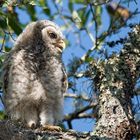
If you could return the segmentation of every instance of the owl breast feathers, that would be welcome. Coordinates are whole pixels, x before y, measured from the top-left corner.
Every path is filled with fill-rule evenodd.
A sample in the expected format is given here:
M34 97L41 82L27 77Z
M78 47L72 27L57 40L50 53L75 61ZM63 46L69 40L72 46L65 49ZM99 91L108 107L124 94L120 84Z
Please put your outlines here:
M65 48L64 38L60 29L56 24L50 21L46 20L43 20L31 23L25 28L25 29L19 36L15 44L15 45L5 59L3 69L3 83L4 99L5 109L8 116L13 120L21 121L22 122L29 127L34 127L48 125L57 125L58 122L62 120L63 112L63 94L67 88L67 80L63 65L61 58L63 49Z

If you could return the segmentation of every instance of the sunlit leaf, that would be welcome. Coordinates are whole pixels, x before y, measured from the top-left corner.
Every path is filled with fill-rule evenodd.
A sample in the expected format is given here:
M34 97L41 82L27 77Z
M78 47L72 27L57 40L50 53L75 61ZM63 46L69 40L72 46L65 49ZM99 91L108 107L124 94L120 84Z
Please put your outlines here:
M62 0L55 0L55 2L60 4L61 2L62 4Z
M28 4L32 5L36 5L35 1L32 1Z
M95 6L94 9L95 7L95 11L96 21L98 25L98 27L102 24L101 17L102 11L102 7L100 6Z
M72 17L75 22L81 22L81 20L77 12L77 11L74 10L72 14Z
M78 14L77 11L74 10L72 13L72 18L75 23L77 27L77 28L81 28L81 19Z
M86 14L86 7L82 8L81 8L77 11L79 16L80 17L82 26L85 25L85 24L87 20L87 18L85 14Z
M45 7L45 0L39 0L39 5L43 7Z

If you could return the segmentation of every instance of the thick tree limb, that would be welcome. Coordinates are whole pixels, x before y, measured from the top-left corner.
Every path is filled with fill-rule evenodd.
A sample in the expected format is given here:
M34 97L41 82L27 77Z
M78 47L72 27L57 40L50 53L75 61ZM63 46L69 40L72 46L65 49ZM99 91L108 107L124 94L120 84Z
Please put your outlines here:
M92 136L91 133L83 133L77 132L73 130L69 130L61 132L49 131L43 131L37 132L39 131L29 129L21 128L21 126L15 125L16 124L8 120L4 120L6 121L0 121L0 140L97 140L98 139L103 140L112 140L104 137L100 138L96 136Z
M136 134L137 128L132 111L132 103L131 99L135 94L134 90L136 82L140 76L139 66L140 62L140 58L139 55L134 55L133 51L135 54L139 54L140 52L140 27L139 25L134 28L133 32L129 34L129 37L127 41L124 45L124 47L120 55L121 56L113 56L108 60L107 64L104 64L104 69L101 64L99 67L100 75L100 79L98 78L100 80L100 84L97 84L100 91L99 100L99 108L97 121L94 133L92 134L102 137L104 136L112 139L113 140L132 140ZM97 83L99 82L98 80Z
M117 97L119 96L114 95L109 91L105 91L100 95L99 102L99 111L97 123L95 130L96 131L92 134L102 137L105 136L112 139L113 140L132 140L134 135L136 132L136 125L134 121L133 120L133 116L131 110L131 108L129 108L128 100L122 97Z

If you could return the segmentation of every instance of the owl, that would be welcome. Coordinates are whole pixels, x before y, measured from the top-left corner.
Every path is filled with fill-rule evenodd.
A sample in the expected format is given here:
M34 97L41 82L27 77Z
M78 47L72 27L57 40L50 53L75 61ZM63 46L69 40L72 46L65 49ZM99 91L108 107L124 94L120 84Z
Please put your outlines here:
M38 126L50 128L57 128L57 124L62 120L63 114L63 95L67 88L67 77L64 68L62 60L62 52L65 47L64 37L58 26L54 23L48 20L39 20L41 21L31 22L19 36L16 41L14 46L5 59L3 66L3 91L4 93L3 98L6 112L8 116L11 120L19 121L26 125L27 127L32 128L37 128Z

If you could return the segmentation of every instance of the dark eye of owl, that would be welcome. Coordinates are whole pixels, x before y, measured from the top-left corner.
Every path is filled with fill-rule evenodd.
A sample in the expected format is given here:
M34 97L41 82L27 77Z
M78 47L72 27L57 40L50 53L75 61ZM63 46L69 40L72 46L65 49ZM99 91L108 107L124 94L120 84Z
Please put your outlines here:
M57 39L57 34L53 32L50 32L49 35L51 39Z

